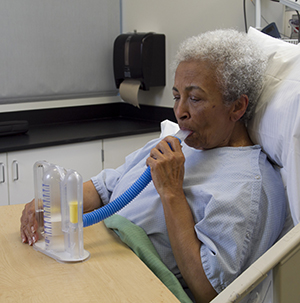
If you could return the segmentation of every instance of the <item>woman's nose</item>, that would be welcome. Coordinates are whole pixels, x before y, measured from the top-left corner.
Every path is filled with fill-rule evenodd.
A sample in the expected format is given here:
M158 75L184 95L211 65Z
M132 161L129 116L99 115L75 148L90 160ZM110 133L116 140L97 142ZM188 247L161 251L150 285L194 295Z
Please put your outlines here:
M190 118L189 108L188 107L187 102L181 99L176 102L174 106L174 110L177 120L184 120Z

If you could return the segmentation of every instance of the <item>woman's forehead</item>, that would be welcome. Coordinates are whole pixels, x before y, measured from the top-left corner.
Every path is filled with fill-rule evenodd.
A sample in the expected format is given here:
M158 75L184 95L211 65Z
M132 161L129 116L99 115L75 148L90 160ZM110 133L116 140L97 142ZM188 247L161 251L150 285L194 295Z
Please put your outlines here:
M211 65L204 61L182 61L178 66L175 74L174 85L173 90L179 89L179 86L184 88L186 90L199 90L206 91L205 87L209 86L209 87L213 86L216 87L217 83L215 76L215 70L211 66Z

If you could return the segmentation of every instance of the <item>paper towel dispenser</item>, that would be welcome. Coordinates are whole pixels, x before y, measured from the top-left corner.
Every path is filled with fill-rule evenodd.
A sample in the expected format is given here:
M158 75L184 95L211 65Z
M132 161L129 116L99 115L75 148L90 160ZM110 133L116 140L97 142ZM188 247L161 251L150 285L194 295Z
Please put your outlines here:
M121 83L126 79L132 79L139 80L141 84L140 88L144 90L149 90L150 87L157 86L165 86L165 35L151 32L147 33L141 33L135 32L133 33L121 34L115 39L114 46L113 60L114 72L116 87L119 88Z

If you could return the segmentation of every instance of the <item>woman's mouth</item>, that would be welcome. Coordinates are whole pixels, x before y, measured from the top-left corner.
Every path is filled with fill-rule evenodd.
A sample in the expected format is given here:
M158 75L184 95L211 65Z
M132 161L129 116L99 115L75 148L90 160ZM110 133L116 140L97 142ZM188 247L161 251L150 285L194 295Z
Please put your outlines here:
M183 141L191 134L189 130L180 129L174 136L180 140L181 143Z
M187 128L181 127L180 126L180 130L185 132L186 133L187 133L186 139L187 138L189 137L195 132Z

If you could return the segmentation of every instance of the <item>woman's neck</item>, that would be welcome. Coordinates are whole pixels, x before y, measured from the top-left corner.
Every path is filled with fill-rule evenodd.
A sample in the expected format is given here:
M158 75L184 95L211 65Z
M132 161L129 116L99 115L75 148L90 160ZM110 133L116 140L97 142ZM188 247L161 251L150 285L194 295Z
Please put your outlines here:
M235 147L244 146L249 146L254 145L249 135L246 127L243 122L239 121L235 124L229 144L229 146Z

